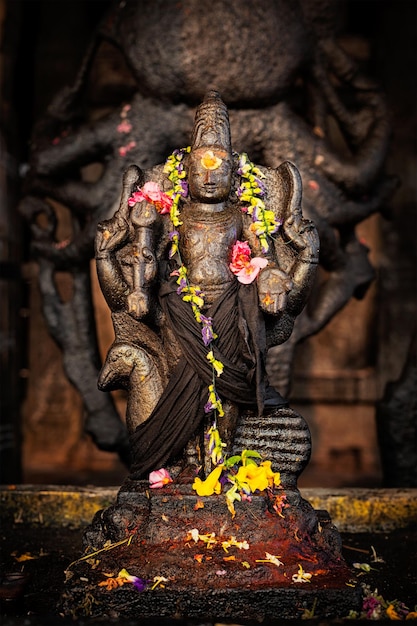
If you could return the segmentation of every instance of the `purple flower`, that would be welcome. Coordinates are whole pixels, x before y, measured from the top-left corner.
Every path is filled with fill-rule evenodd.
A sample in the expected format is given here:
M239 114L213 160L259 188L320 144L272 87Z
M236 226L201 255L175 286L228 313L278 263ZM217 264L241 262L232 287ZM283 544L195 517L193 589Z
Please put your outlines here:
M261 191L258 195L262 197L265 193L266 190L264 182L260 179L256 177L255 176L255 181Z
M205 346L209 345L213 339L213 335L212 328L204 325L202 328L201 332L203 341Z
M211 401L209 401L205 404L204 409L205 413L209 413L215 408Z
M222 474L219 479L220 484L223 486L230 482L231 482L227 475Z
M253 208L252 219L255 222L260 221L259 216L259 208L256 204Z
M133 585L137 590L137 591L141 592L145 591L145 590L150 583L151 581L137 577L136 576L134 582L133 580Z
M371 619L373 612L378 608L380 604L379 600L374 597L370 596L370 597L365 598L363 602L363 611L365 611L368 619Z
M276 220L276 223L274 229L269 232L274 233L278 231L278 230L282 225L283 221L281 220Z
M181 277L179 282L179 286L177 289L177 294L180 295L187 287L187 282L185 278Z
M183 197L187 197L189 192L188 187L188 183L184 180L180 180L180 184L181 188L180 195Z
M170 241L174 240L175 238L179 237L179 232L175 230L174 230L169 233L169 237Z
M201 313L200 318L202 324L202 328L201 332L203 341L205 346L208 346L215 338L212 326L212 317L207 317L202 314Z

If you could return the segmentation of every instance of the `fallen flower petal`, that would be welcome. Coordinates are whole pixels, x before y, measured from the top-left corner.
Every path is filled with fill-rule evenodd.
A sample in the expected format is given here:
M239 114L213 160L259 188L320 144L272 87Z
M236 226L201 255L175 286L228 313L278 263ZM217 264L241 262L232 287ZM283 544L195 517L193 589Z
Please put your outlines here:
M136 577L135 576L136 580L132 582L137 591L141 592L145 591L151 581L143 579Z
M30 560L34 560L40 557L37 556L34 556L29 553L23 553L22 555L18 556L16 556L16 552L15 552L11 554L17 562L24 562Z
M238 541L237 542L236 537L232 536L229 540L226 540L222 542L222 546L226 553L227 551L228 553L228 548L232 547L236 547L239 549L243 549L247 550L249 549L249 545L247 541L246 540L242 541Z
M105 580L98 583L98 586L102 587L100 586L106 587L106 590L110 591L124 584L124 580L123 582L122 579L113 578L109 578Z
M292 581L296 583L309 583L311 582L312 574L304 571L301 565L300 564L298 565L299 569L298 572L292 576Z
M137 590L141 592L145 590L150 582L149 580L146 580L136 576L129 574L126 569L123 568L118 574L118 577L114 580L119 581L123 581L118 584L132 583Z
M357 563L353 563L353 567L362 571L367 572L368 572L375 568L373 568L367 563L361 563L355 562Z
M199 533L198 529L194 528L188 533L187 538L187 540L189 535L195 542L198 542L199 538Z
M150 472L149 478L150 488L160 488L174 481L167 470L163 468Z
M168 583L168 579L166 577L162 576L155 576L153 580L154 583L152 587L151 586L151 590L153 590L159 585L164 586L160 584L167 581Z
M283 562L279 560L280 558L279 556L275 556L267 552L265 554L266 559L259 559L255 561L258 563L270 563L275 565L278 567L284 564L283 563Z
M371 548L371 553L372 551L371 561L374 563L378 562L385 563L385 560L377 554L374 547L372 545Z
M402 619L397 612L393 604L389 604L389 605L386 610L386 613L390 620L400 620Z
M215 534L213 531L212 533L203 535L199 534L199 540L204 541L202 542L206 543L206 547L209 549L217 543L217 541L215 538Z

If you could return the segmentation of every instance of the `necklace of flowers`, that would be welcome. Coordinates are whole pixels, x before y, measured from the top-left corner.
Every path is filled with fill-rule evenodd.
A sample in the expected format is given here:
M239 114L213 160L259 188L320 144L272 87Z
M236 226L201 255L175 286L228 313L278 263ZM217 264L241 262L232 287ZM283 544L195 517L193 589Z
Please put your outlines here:
M224 414L222 403L216 389L216 378L223 374L224 364L213 356L213 343L217 336L213 329L212 318L203 314L204 294L200 288L189 283L186 267L182 261L179 244L179 228L182 224L180 217L180 201L188 196L188 184L186 180L187 173L184 167L184 158L192 149L188 147L175 150L166 160L164 170L172 184L171 189L166 192L161 191L157 183L150 181L131 195L127 203L131 207L144 200L153 204L160 214L169 214L173 229L169 234L171 245L169 257L177 256L179 268L171 274L177 276L178 294L182 296L183 300L190 303L195 319L201 326L202 341L208 349L207 358L212 368L212 381L208 388L208 400L204 408L206 413L214 412L213 422L207 434L209 452L216 471L224 463L223 452L225 445L221 440L217 425L217 415L221 418ZM276 219L274 213L266 208L264 200L266 191L263 181L265 175L250 160L245 152L239 155L237 172L241 180L236 194L241 202L241 210L253 218L249 229L258 237L263 254L269 250L268 240L279 229L281 222ZM261 269L268 264L267 258L253 257L248 242L237 241L233 247L230 268L239 281L245 284L253 282ZM204 156L204 166L208 169L216 169L221 162L209 149ZM238 490L238 482L232 481L234 485L230 494L231 506Z

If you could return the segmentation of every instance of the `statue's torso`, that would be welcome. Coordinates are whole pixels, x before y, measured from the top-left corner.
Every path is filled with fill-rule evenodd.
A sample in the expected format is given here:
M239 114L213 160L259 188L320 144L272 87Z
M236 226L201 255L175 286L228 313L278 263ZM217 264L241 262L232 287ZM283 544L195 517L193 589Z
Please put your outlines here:
M242 228L242 221L240 211L233 207L227 207L223 211L215 213L199 211L190 203L182 213L181 219L183 223L180 229L180 250L183 261L187 268L189 281L191 285L200 287L204 293L206 304L211 304L235 278L229 268L231 249L234 244L241 234Z

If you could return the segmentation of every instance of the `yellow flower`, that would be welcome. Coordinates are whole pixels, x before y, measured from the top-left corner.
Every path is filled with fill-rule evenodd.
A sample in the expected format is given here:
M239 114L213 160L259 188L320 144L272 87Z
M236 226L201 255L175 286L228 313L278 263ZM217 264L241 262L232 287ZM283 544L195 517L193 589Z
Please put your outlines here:
M270 486L274 485L275 486L279 486L281 482L280 477L280 473L278 472L273 472L271 466L272 462L270 461L263 461L260 465L260 466L265 468L266 475L268 478L270 482Z
M298 565L299 568L297 573L292 575L292 581L296 583L309 583L311 582L312 574L304 571L301 565L299 563Z
M219 376L222 374L224 367L223 363L222 363L214 358L213 352L211 349L206 356L206 357L209 361L213 367L216 372L217 376Z
M237 541L235 536L231 536L229 540L226 540L222 542L222 546L225 552L228 552L228 549L233 546L238 548L239 549L243 549L248 550L249 548L249 544L246 540L242 541Z
M209 474L207 478L203 481L198 477L195 478L192 488L196 491L199 496L207 496L215 494L220 494L221 490L221 485L219 481L220 476L223 470L224 465L219 465Z
M218 157L214 154L212 150L207 150L201 159L201 163L205 169L210 170L214 170L219 168L222 163L222 159Z
M269 487L280 485L280 477L279 473L274 473L271 468L271 461L264 461L259 466L255 464L250 464L240 467L236 476L237 484L246 484L252 493L259 489L261 491Z

